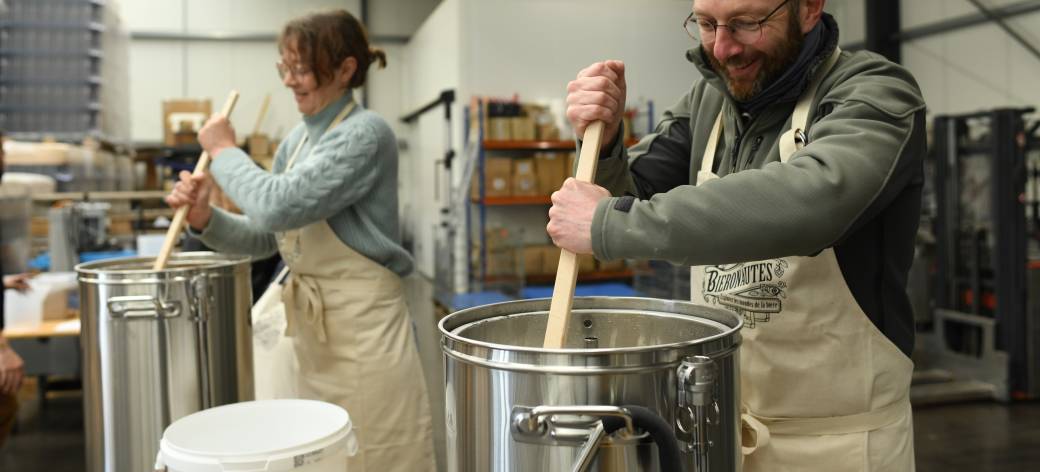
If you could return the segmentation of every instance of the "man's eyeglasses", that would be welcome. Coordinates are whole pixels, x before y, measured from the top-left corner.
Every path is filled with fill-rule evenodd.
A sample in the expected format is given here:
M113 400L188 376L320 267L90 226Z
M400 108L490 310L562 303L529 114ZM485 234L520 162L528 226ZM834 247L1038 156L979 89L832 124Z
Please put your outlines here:
M282 61L277 61L275 64L280 80L285 80L288 75L292 75L295 79L300 80L302 79L311 73L311 69L299 64L292 66L286 64Z
M785 0L761 20L756 20L746 17L739 17L731 19L728 24L719 24L712 20L698 18L693 12L683 21L683 27L692 38L702 43L711 43L715 41L718 28L723 27L729 29L734 40L745 45L753 44L761 38L763 25L767 22L790 1Z

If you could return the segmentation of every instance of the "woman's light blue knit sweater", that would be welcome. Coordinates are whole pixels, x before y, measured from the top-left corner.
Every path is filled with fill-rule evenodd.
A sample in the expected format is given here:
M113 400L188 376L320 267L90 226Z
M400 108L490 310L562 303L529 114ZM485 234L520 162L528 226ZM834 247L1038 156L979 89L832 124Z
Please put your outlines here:
M207 226L199 236L205 244L221 252L267 257L278 250L274 232L296 229L325 220L344 244L403 277L413 270L413 259L401 245L398 214L397 183L398 159L396 138L387 123L378 115L358 105L342 122L326 133L327 127L352 97L348 93L315 115L307 117L290 132L277 149L272 173L259 168L242 149L229 148L219 153L211 163L211 172L219 186L242 210L245 215L237 215L215 208ZM309 137L291 169L285 170L291 155L305 135Z

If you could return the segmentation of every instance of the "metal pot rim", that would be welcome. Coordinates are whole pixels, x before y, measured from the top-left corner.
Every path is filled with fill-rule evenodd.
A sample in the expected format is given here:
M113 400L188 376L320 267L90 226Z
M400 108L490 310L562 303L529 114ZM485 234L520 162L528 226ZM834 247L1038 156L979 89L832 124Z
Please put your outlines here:
M644 346L613 348L562 348L556 349L508 345L476 340L456 335L456 330L479 320L505 315L507 313L497 313L464 322L448 330L447 324L455 319L497 307L514 306L525 306L532 307L545 304L545 309L520 308L509 314L531 313L541 311L548 311L549 298L521 300L503 302L464 309L448 315L437 324L442 337L442 349L456 351L455 343L499 351L536 354L547 354L588 355L635 354L666 350L678 350L701 344L708 344L728 338L734 338L732 344L739 344L743 319L737 315L724 310L694 304L690 302L640 297L575 297L572 310L604 309L656 311L665 314L682 315L682 312L623 305L648 304L674 308L681 306L689 307L715 314L730 321L697 315L728 327L728 331L697 339L673 343Z
M147 256L133 256L101 260L77 264L74 269L78 274L79 282L100 282L104 278L114 277L118 279L127 278L133 278L139 282L157 282L183 276L201 270L211 270L231 267L250 262L250 256L198 251L200 252L184 252L171 255L171 261L197 261L201 264L185 267L171 267L158 271L150 269L126 269L106 270L105 267L154 261L155 257Z

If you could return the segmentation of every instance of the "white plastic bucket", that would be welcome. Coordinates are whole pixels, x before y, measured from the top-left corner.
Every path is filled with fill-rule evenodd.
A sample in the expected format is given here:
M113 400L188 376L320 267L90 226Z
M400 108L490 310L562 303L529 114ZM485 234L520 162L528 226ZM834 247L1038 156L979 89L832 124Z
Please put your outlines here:
M209 409L179 419L165 430L156 463L156 469L171 472L276 472L281 471L304 472L342 472L346 470L347 458L357 452L358 447L348 413L339 406L319 401L292 399L280 399L238 403Z

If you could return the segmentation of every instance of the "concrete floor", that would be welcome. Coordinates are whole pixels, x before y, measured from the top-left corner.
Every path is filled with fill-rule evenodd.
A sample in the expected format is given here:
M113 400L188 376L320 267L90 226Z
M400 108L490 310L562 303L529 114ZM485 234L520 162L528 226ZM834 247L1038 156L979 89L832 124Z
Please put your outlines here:
M971 403L915 408L914 418L915 430L915 449L917 460L917 472L957 472L961 471L984 472L1040 470L1040 402L1005 404L994 403Z
M915 442L918 472L953 472L964 471L981 472L1019 470L1040 470L1040 402L1006 405L984 402L918 408L915 412ZM49 398L46 410L41 411L30 386L19 414L19 430L0 452L0 472L83 472L84 446L81 397L77 392L60 393Z

